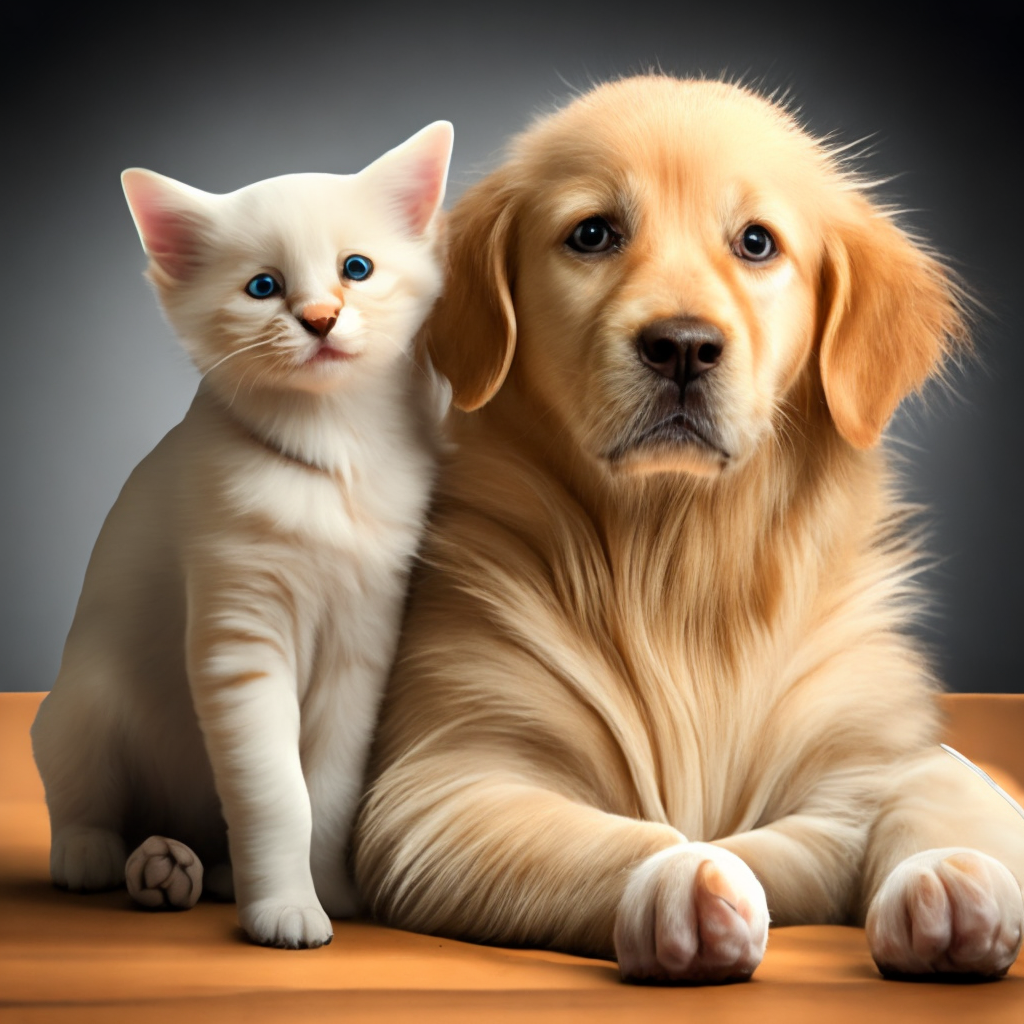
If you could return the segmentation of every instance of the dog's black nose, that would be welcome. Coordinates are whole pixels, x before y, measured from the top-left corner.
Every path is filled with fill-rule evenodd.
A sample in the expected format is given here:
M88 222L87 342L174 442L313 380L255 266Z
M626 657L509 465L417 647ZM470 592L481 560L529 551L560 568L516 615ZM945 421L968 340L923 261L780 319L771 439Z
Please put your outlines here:
M681 390L689 383L713 368L721 359L724 348L724 337L720 329L707 321L691 317L674 317L654 321L642 329L638 338L638 352L642 362L662 376L675 381Z

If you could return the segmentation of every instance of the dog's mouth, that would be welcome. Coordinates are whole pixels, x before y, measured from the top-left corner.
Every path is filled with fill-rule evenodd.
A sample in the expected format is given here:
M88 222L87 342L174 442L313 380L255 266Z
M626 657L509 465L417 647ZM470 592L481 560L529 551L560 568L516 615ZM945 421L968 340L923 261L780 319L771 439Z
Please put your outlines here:
M631 434L607 453L608 460L616 463L631 454L663 447L692 447L723 463L729 461L730 455L722 446L712 425L704 419L685 410L681 410L665 417Z

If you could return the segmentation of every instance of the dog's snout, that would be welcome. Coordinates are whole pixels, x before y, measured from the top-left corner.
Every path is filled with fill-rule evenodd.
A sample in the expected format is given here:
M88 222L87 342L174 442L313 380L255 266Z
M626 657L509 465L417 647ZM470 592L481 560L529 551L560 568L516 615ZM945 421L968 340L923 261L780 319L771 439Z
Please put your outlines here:
M638 340L638 350L641 361L662 376L675 381L680 389L712 368L720 361L724 350L724 336L718 327L706 321L689 317L675 317L654 321L641 330Z

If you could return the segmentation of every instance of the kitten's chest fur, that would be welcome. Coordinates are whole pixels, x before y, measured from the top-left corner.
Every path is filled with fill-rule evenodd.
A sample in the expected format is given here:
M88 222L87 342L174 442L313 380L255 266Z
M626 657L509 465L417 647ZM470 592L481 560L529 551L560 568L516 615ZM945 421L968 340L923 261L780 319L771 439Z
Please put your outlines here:
M278 408L264 401L260 407L230 408L201 387L183 424L195 472L185 488L210 505L212 511L246 529L264 530L296 547L314 549L318 555L353 555L373 561L377 544L385 548L418 531L434 472L434 429L422 395L405 386L404 375L385 388L373 384L365 392L342 396L306 396L303 405Z
M270 588L290 611L300 699L325 682L364 668L382 672L390 662L410 563L418 544L434 474L434 430L422 395L396 382L393 388L376 387L338 413L337 407L299 409L299 422L285 415L239 416L201 389L181 426L186 479L179 519L183 527L183 558L222 562L243 573L249 565L256 585Z

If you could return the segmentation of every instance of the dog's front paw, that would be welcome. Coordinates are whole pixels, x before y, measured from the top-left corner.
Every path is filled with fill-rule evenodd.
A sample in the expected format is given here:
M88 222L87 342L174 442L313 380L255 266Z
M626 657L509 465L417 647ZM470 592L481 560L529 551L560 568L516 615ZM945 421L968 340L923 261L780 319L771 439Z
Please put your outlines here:
M93 827L69 826L61 829L53 835L50 856L51 877L56 885L77 892L94 892L112 889L124 884L125 850L123 841L119 835L107 829Z
M330 921L318 903L304 903L273 899L262 899L239 907L239 918L241 925L252 940L261 945L292 949L315 948L330 943L333 933Z
M1004 975L1020 951L1024 926L1024 902L1020 887L1008 869L996 859L972 849L957 848L926 851L903 860L890 874L871 902L866 921L868 944L879 970L886 976L927 976L953 973L994 977Z
M129 894L140 905L152 909L190 909L198 900L202 892L203 867L199 859L189 847L175 840L152 835L132 853L125 866L125 878Z
M704 843L684 843L653 855L635 868L618 907L615 929L616 952L623 980L662 983L716 983L748 979L763 958L767 941L769 917L764 890L748 866L730 851Z

